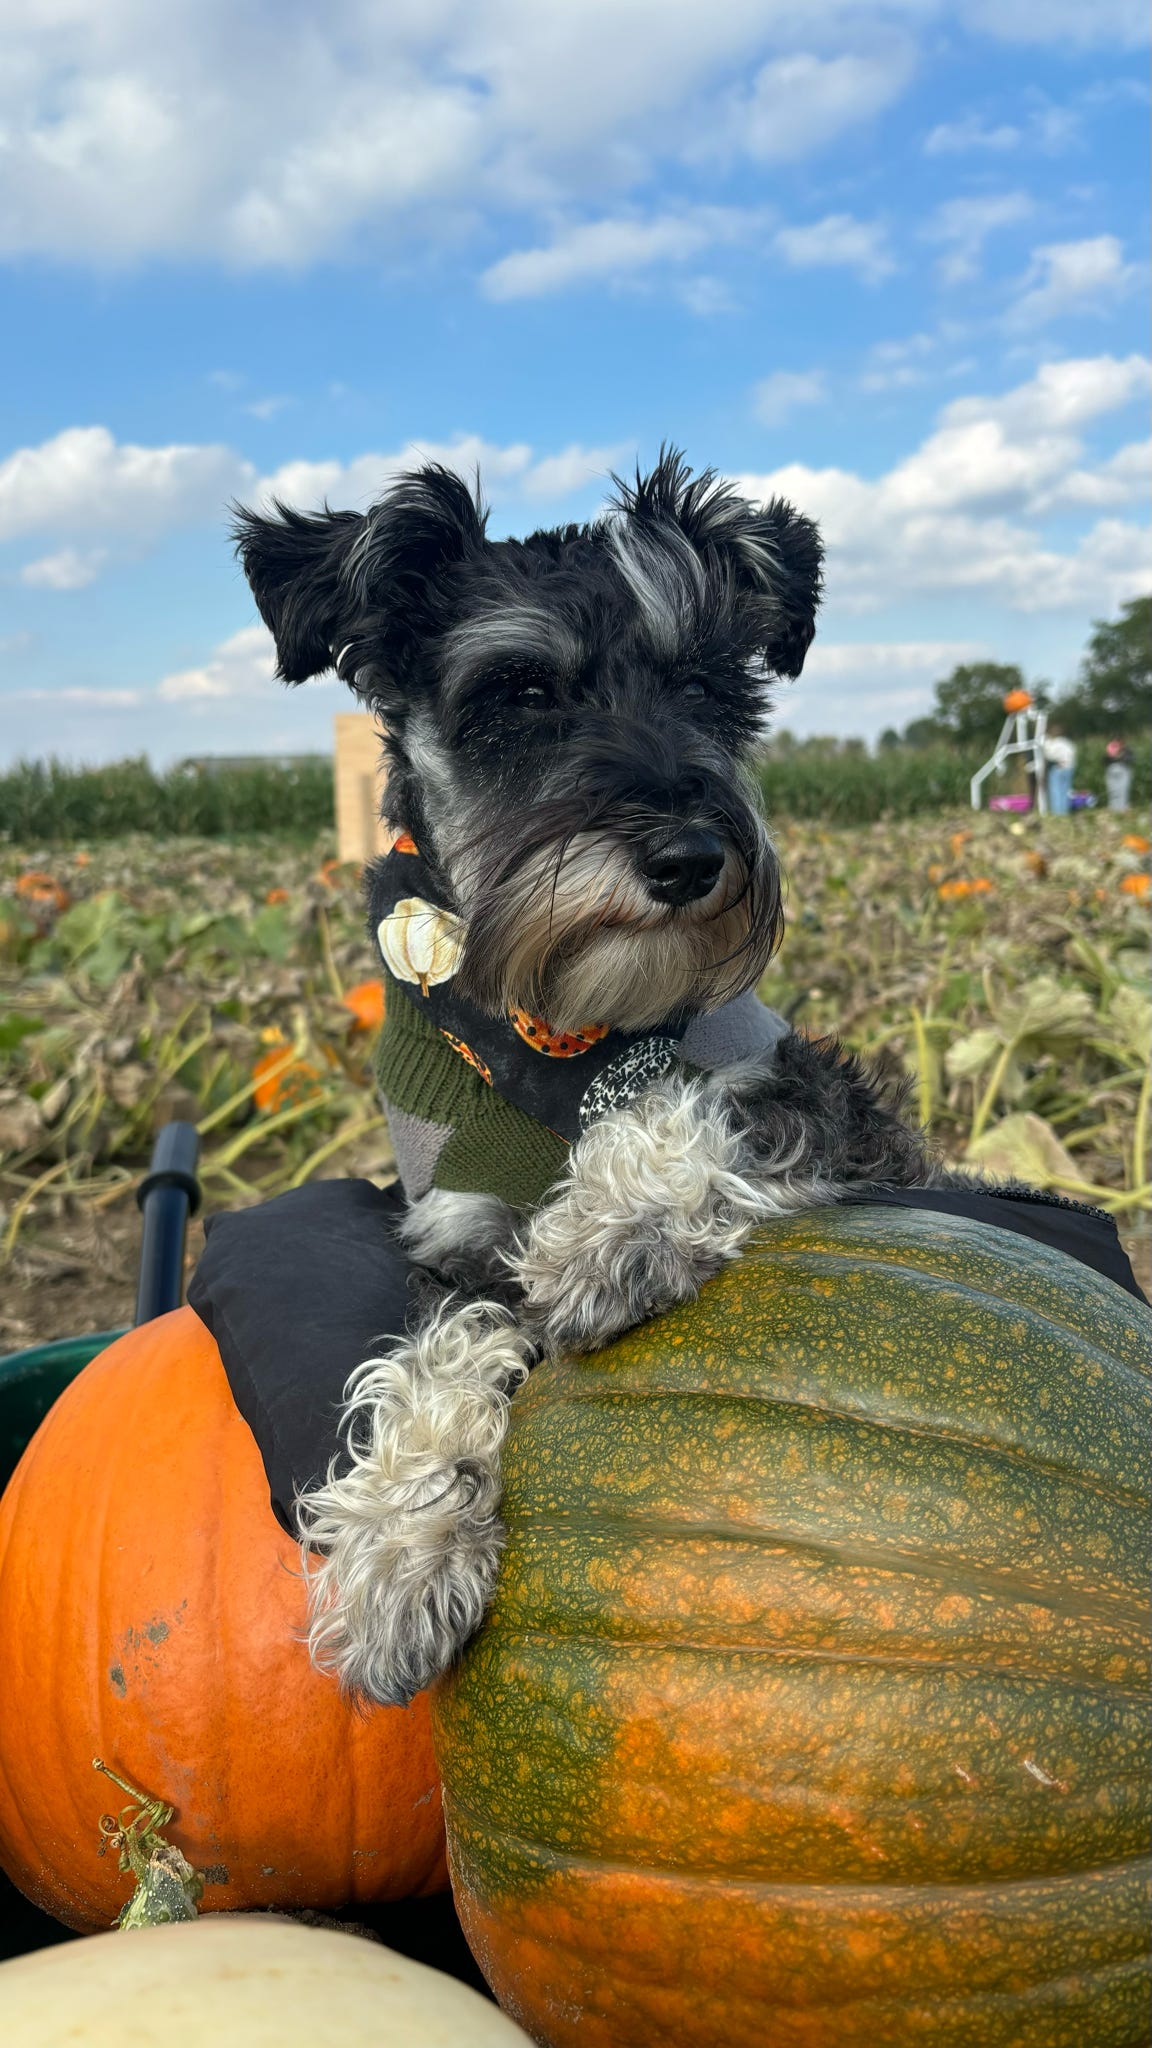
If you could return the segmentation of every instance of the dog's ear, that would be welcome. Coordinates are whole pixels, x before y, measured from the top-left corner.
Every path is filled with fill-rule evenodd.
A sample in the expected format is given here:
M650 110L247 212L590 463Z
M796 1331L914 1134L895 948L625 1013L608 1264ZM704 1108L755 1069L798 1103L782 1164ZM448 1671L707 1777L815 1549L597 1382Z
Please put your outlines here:
M366 515L346 567L347 588L360 614L382 614L401 634L433 621L434 583L440 573L483 545L487 515L480 496L478 479L475 492L454 472L434 462L400 476L382 499Z
M349 512L300 513L276 501L271 516L237 507L233 531L238 553L261 615L276 641L277 673L287 682L300 682L332 666L344 643L355 640L370 621L374 654L394 657L435 618L432 588L437 574L483 542L485 515L479 500L459 476L435 463L401 475L384 497L365 514Z
M615 478L618 505L634 528L647 532L650 540L675 538L681 549L685 540L704 569L716 568L752 603L755 632L768 669L779 675L798 677L814 633L822 586L822 545L816 524L778 497L759 507L743 497L709 469L694 478L679 449L663 448L655 469L628 485Z
M328 511L309 516L275 501L271 516L241 507L235 509L233 533L238 555L262 617L275 639L278 676L290 683L299 683L333 666L335 642L347 605L342 577L348 554L365 522L361 513Z

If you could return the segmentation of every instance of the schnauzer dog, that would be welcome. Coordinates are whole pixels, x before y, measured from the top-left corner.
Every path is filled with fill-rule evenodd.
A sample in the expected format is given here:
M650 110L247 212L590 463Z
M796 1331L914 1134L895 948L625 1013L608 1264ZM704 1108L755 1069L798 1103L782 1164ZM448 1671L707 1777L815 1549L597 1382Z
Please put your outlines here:
M435 945L388 983L388 1028L425 1029L421 1047L451 1062L442 1117L431 1097L404 1097L416 1040L409 1036L394 1085L387 1056L380 1072L409 1207L403 1235L411 1259L440 1281L411 1330L365 1362L348 1386L348 1463L299 1504L312 1600L311 1652L358 1696L403 1703L446 1668L482 1620L500 1558L500 1456L510 1396L542 1354L593 1347L698 1291L767 1219L849 1195L854 1185L923 1186L945 1177L877 1082L837 1046L792 1033L752 993L782 932L780 875L749 767L774 678L799 675L813 632L821 585L821 546L815 525L779 499L757 508L710 472L697 477L669 450L649 475L621 484L605 517L518 540L489 541L480 493L435 464L402 476L369 512L238 514L238 550L288 683L335 667L387 730L387 816L416 867L417 894L384 863L369 875L372 920L388 966L397 917L430 919ZM492 1162L501 1154L493 1095L552 1145L543 1176L450 1169L455 1076L474 1088ZM438 994L456 1008L420 1017Z

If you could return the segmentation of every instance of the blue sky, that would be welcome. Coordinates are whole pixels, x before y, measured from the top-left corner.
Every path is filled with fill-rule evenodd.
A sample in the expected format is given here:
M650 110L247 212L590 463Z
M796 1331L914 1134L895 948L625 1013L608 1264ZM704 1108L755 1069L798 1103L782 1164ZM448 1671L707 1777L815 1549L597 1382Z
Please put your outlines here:
M365 505L415 449L481 470L498 534L593 513L610 469L652 457L665 437L761 494L781 489L822 522L828 545L828 596L816 648L777 714L793 731L872 734L925 708L934 678L969 655L1006 659L1059 684L1074 673L1091 621L1152 584L1146 529L1148 393L1145 7L1130 0L805 0L386 0L38 0L0 32L0 310L7 373L0 382L0 754L92 759L324 748L342 695L331 681L284 693L224 532L230 496Z

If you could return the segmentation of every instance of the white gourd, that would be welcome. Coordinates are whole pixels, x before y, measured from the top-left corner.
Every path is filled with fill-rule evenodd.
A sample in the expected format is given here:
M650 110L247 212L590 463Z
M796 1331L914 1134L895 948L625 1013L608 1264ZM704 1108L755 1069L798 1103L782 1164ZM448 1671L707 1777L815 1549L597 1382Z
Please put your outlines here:
M411 897L398 902L390 914L378 924L377 937L383 959L396 979L417 984L426 996L430 986L451 979L457 970L463 945L465 926L460 918L423 899Z
M119 1932L96 1935L0 1963L0 2041L8 2048L166 2048L280 2048L297 2041L309 2048L529 2048L529 2036L475 1991L442 1974L359 1937L263 1916L213 1914L194 1921L152 1928L127 1937Z

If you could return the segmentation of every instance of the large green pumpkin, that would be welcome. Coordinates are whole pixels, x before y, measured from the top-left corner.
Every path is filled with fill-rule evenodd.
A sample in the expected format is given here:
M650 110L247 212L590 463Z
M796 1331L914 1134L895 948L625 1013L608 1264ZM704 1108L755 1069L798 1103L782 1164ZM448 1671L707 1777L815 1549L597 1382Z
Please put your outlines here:
M507 1548L491 1617L438 1701L438 1742L456 1900L475 1953L504 2006L549 2048L1095 2048L1140 2048L1148 2039L1149 1685L1146 1648L1152 1313L1115 1285L1034 1242L983 1225L899 1208L819 1211L768 1229L697 1300L594 1356L541 1368L515 1402L506 1462Z

